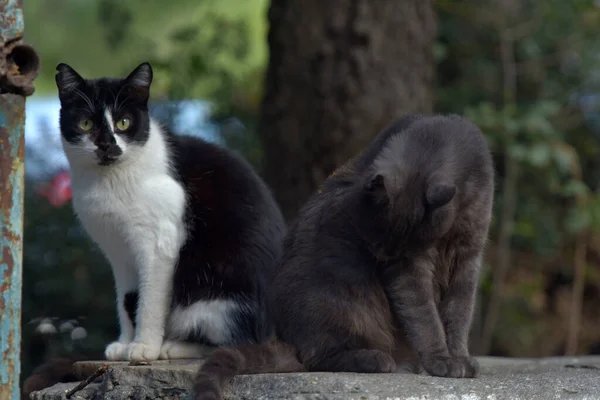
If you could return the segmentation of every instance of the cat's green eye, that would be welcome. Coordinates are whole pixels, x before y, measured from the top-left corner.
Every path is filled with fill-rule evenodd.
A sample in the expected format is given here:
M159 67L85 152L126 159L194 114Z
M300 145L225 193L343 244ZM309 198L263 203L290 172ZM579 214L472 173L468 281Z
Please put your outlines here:
M121 131L124 131L128 129L130 125L130 119L128 118L122 118L118 120L116 124L116 128Z
M87 131L86 132L91 130L93 126L93 122L90 119L86 118L81 118L78 123L78 127L83 131Z

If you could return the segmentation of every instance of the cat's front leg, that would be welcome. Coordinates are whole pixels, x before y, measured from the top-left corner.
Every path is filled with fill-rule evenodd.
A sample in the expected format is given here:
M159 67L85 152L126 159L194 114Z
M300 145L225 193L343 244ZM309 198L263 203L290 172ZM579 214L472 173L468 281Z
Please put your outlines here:
M156 230L141 233L140 237L147 237L147 241L140 241L136 250L138 254L139 298L136 320L136 329L134 341L128 347L128 356L130 360L139 361L151 361L159 358L165 335L165 327L171 303L173 276L181 243L177 226L167 221L159 221L159 225Z
M168 176L145 181L140 190L146 203L141 209L145 210L139 217L137 226L131 227L132 241L132 251L135 256L137 270L139 278L139 303L136 318L136 331L134 341L129 345L128 352L129 359L135 361L142 360L149 361L158 359L165 336L165 328L172 301L172 289L174 273L179 256L180 249L186 239L186 231L183 219L185 208L185 192L179 184Z
M469 355L468 344L469 335L476 296L476 292L482 260L482 252L469 249L457 252L456 264L452 268L453 272L446 292L441 300L440 309L440 316L444 325L449 352L453 357L463 360L463 376L468 377L478 376L479 366L476 360Z
M129 305L132 296L137 290L137 276L134 268L124 263L113 266L113 274L115 279L115 283L117 298L117 312L119 321L120 333L118 340L109 344L105 350L105 356L107 360L116 361L128 359L128 345L134 340L135 330L133 326L135 310L137 304Z
M152 361L158 359L165 334L165 327L170 301L172 277L168 270L172 268L174 261L159 257L155 257L156 262L150 262L144 271L140 271L139 298L136 320L136 328L134 340L127 348L128 359L134 361Z
M435 302L432 274L434 266L427 258L419 258L403 264L387 266L384 272L384 283L389 301L395 314L405 330L412 345L419 354L422 366L430 375L448 377L461 377L462 366L456 363L448 351L444 329Z

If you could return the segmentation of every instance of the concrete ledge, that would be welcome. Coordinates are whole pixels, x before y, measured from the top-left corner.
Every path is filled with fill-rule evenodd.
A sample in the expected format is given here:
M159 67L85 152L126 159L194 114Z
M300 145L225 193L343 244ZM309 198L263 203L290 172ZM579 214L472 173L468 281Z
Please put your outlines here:
M475 379L459 379L439 378L422 375L400 374L303 373L248 375L236 377L232 385L224 394L226 399L247 400L460 400L548 400L553 399L600 400L600 356L517 359L484 357L478 358L482 367L481 376ZM126 399L189 399L187 389L202 361L179 360L170 362L160 361L148 366L129 366L125 363L86 362L76 364L76 372L80 378L87 377L102 365L109 364L109 369L101 378L71 396L70 400L93 399L121 400ZM77 385L77 383L56 385L31 395L34 400L66 400L65 393Z

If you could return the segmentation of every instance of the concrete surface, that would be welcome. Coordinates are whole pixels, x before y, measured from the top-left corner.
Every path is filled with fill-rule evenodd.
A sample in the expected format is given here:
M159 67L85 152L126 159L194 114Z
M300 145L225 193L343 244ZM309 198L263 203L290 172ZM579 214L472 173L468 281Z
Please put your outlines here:
M431 377L423 375L401 374L306 373L248 375L236 377L231 386L225 393L225 399L248 400L455 400L548 400L553 399L600 400L600 356L519 359L484 357L478 358L482 368L480 377L473 379L456 379ZM201 361L181 361L172 362L155 362L150 366L129 366L125 363L107 363L111 366L101 379L71 396L70 400L91 399L121 400L126 399L189 399L187 390ZM54 400L65 399L65 392L77 385L73 383L56 385L31 395L34 400ZM77 363L76 368L78 376L84 379L105 362Z

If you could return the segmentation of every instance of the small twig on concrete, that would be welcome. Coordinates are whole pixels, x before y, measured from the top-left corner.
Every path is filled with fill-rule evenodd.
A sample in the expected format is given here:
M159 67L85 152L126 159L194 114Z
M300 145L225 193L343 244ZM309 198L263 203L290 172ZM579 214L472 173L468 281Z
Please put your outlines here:
M153 365L150 362L146 361L132 361L127 365L130 366L148 366Z
M74 394L79 391L83 389L91 383L96 379L104 374L109 369L108 365L103 365L103 366L99 368L91 375L86 379L78 384L77 386L70 390L66 393L66 398L69 398Z
M568 368L585 369L600 370L600 367L592 365L582 365L568 364L564 366L566 367L564 368Z

